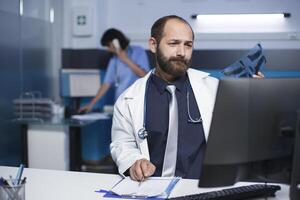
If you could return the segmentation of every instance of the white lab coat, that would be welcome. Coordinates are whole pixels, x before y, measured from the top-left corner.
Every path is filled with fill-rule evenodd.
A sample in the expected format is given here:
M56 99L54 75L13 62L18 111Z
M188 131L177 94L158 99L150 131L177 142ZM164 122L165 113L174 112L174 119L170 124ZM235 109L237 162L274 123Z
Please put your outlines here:
M144 114L144 102L146 86L146 83L151 73L150 71L146 76L138 80L131 86L127 90L123 92L115 103L112 127L112 142L110 146L112 158L116 162L121 176L129 168L133 165L136 160L144 158L150 161L147 139L140 139L138 136L138 131L143 128ZM218 85L218 79L208 76L210 74L194 69L188 69L188 76L203 120L203 124L205 139L207 140L209 132Z

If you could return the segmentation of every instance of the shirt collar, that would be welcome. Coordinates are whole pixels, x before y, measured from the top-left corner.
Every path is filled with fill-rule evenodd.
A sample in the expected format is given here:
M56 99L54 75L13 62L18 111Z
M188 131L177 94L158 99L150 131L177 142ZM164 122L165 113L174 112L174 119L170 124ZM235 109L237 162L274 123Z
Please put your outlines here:
M152 82L161 94L166 91L166 86L169 85L167 82L156 75L154 74L156 73L152 73L150 78ZM177 90L181 92L182 91L184 90L184 87L187 83L188 79L187 74L178 79L172 84L175 85Z

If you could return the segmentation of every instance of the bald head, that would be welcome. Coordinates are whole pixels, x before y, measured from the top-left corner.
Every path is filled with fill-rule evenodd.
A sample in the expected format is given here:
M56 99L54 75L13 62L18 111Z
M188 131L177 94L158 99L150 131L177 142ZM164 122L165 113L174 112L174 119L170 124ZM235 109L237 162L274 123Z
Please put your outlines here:
M194 38L194 33L190 25L187 21L180 17L175 15L170 15L161 18L154 22L154 23L151 29L151 37L153 37L157 42L159 44L161 40L164 35L165 29L165 25L166 27L167 22L171 20L174 21L174 20L184 24L189 27L189 28L191 32L193 40ZM176 26L175 28L177 28Z

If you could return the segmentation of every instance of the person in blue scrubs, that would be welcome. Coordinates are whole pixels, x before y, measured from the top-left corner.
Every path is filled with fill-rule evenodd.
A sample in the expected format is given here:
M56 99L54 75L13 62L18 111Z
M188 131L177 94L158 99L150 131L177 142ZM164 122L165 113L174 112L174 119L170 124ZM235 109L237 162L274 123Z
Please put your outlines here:
M101 39L101 44L106 47L108 51L114 54L110 60L108 65L106 74L104 80L99 89L96 95L88 104L83 107L79 109L79 112L86 112L91 111L93 107L105 94L111 86L115 86L115 101L119 96L120 94L139 78L144 76L150 69L147 55L145 51L142 47L131 45L129 39L120 31L116 29L112 28L106 31L103 35Z

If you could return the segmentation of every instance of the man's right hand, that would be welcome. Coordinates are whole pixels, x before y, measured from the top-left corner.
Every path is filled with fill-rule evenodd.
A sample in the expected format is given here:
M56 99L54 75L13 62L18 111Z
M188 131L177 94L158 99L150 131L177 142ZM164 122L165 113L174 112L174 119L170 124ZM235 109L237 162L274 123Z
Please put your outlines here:
M149 177L155 173L156 167L149 161L145 159L139 159L141 160L137 160L130 168L130 171L129 169L131 179L135 180L136 181L141 181L146 178Z

